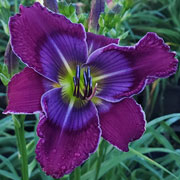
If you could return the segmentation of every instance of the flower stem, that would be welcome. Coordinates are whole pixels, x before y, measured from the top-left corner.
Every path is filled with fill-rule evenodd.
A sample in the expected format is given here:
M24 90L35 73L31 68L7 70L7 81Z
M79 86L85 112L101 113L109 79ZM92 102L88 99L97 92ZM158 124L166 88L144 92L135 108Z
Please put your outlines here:
M28 160L27 156L26 145L24 129L24 122L25 116L23 115L12 115L12 118L14 122L15 131L17 142L17 144L20 156L21 164L22 180L26 180L30 179L28 177Z
M106 145L104 140L102 138L102 140L99 146L98 157L97 164L96 165L96 169L95 180L98 180L99 173L101 165L102 161L103 162L105 154L106 154Z
M75 170L74 174L75 176L75 180L80 180L81 175L81 171L80 167L77 167Z

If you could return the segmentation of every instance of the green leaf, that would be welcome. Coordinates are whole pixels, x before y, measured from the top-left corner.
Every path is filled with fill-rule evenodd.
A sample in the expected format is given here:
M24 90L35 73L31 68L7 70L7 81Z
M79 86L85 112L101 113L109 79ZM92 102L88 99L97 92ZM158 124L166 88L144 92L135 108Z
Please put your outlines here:
M0 79L4 85L5 86L7 86L10 80L10 79L7 78L4 74L0 73Z
M0 175L4 176L5 177L9 178L13 180L19 180L19 177L16 177L14 174L4 170L0 170Z
M167 173L169 174L176 179L178 179L178 177L176 176L167 169L160 164L146 156L139 152L131 148L128 148L131 150L129 151L141 158L145 160L149 163L161 169Z
M30 178L31 176L31 174L33 170L36 166L37 165L37 161L34 159L28 166L28 174Z
M20 178L19 177L15 169L12 164L8 159L1 155L0 154L0 158L10 171L14 174L14 178L16 179Z
M32 140L28 143L26 147L27 151L27 155L29 156L30 154L34 152L35 148L35 143L34 139Z
M104 27L104 20L102 15L100 15L100 17L98 21L100 27Z
M1 93L0 91L0 97L6 96L6 93Z
M160 122L170 118L175 117L180 118L180 113L175 113L173 114L162 116L153 120L148 123L146 127L148 128L157 124L160 123Z

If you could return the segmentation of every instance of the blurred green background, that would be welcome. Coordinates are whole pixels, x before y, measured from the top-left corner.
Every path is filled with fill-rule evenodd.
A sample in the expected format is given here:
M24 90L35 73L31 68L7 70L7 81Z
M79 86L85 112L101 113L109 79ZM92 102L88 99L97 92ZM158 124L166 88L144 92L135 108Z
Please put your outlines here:
M178 69L177 73L169 78L156 81L145 89L142 93L135 97L138 102L142 105L147 117L147 130L141 139L130 144L130 151L126 153L119 151L111 145L102 140L98 149L82 166L77 168L74 172L61 178L64 180L98 180L96 179L106 180L180 180L180 70ZM105 4L105 9L100 15L98 28L95 30L88 24L88 20L91 8L91 0L80 1L74 0L58 1L59 12L66 16L74 22L84 24L86 30L102 34L109 37L120 38L120 45L133 45L143 36L148 32L156 32L170 46L172 50L177 52L177 59L180 55L180 0L113 0ZM0 112L4 110L7 104L7 85L13 74L18 72L25 67L18 59L15 64L11 63L8 69L4 62L4 55L9 39L8 18L18 12L18 7L20 3L24 5L29 5L33 4L34 0L0 0ZM17 149L16 138L14 131L14 124L10 115L6 116L0 113L0 176L0 180L21 180L21 168L20 157ZM53 178L46 176L35 159L35 147L38 140L36 133L36 128L38 121L38 115L34 116L26 116L25 123L25 135L27 146L29 180L52 180ZM11 67L15 67L12 71Z

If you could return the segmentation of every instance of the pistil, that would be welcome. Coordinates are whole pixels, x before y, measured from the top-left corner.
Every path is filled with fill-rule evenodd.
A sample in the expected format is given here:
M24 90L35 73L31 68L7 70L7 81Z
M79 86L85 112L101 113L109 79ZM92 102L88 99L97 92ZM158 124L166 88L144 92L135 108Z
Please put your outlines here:
M94 96L96 92L97 88L97 85L99 84L96 83L92 93L89 97L85 98L88 100L91 100Z

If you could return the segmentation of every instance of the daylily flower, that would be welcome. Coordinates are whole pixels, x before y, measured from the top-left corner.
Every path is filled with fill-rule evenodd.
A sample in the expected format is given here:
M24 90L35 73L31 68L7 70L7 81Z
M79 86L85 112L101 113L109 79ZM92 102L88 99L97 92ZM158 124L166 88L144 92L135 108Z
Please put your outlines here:
M149 33L138 42L135 46L123 47L118 45L118 39L113 39L91 33L86 33L82 24L75 24L62 15L53 13L49 11L36 2L33 6L27 8L20 5L20 13L11 18L9 24L11 39L13 50L16 54L27 66L24 70L12 78L8 88L8 92L9 104L4 113L24 114L28 114L40 112L40 120L37 130L38 135L40 138L36 148L37 159L45 172L53 177L58 178L70 172L76 167L82 164L97 147L101 136L117 148L123 151L128 151L128 143L140 138L145 130L145 117L142 108L130 97L141 92L147 84L156 79L167 77L175 73L178 61L174 58L175 54L169 51L169 47L154 33Z

